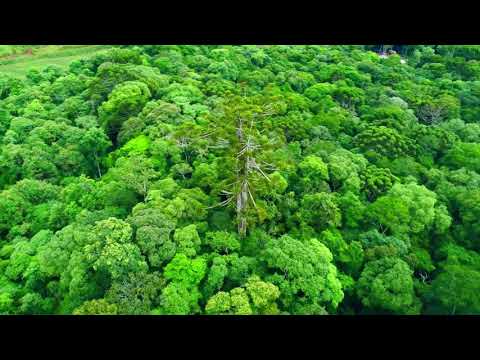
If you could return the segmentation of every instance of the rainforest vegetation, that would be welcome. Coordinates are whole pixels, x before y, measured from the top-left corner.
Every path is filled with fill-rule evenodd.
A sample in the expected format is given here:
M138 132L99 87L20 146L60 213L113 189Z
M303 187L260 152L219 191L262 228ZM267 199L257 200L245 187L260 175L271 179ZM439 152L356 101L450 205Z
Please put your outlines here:
M480 46L397 46L386 55L379 54L393 46L183 46L114 46L59 66L55 64L25 69L22 77L0 70L0 314L10 314L291 315L422 314L480 314Z

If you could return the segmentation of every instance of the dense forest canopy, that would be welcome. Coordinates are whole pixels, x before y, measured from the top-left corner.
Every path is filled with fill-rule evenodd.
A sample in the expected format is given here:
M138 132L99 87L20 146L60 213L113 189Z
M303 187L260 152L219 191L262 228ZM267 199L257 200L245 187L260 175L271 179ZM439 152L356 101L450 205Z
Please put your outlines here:
M63 67L54 65L28 70L24 79L0 72L0 314L7 314L378 314L480 314L480 46L415 46L409 45L345 46L116 46ZM388 51L389 56L379 56L379 51Z

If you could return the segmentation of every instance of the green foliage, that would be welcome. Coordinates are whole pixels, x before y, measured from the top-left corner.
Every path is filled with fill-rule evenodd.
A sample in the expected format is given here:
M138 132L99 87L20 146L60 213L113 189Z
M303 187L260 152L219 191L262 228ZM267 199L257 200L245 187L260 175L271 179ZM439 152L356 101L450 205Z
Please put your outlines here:
M226 253L238 251L240 248L240 243L236 234L231 233L224 231L217 231L215 232L210 232L206 233L205 240L205 244L209 246L213 250L219 253Z
M321 160L323 159L313 155L311 155L306 157L299 165L300 175L301 173L301 178L300 182L305 192L315 192L321 190L322 186L329 178L328 168L326 164Z
M388 168L379 168L375 166L369 166L366 170L362 175L362 179L364 183L362 189L365 193L369 201L373 201L379 196L385 194L389 190L390 190L394 183L398 181L398 178L394 176Z
M134 115L139 112L151 96L151 94L148 88L144 83L137 81L127 81L115 87L108 97L108 101L104 102L98 110L100 119L103 127L113 140L116 136L123 122L130 116Z
M360 190L360 179L358 174L364 171L367 163L366 159L362 155L358 155L342 149L343 150L337 150L329 155L329 172L333 189L339 189L341 191L352 191L356 193Z
M153 308L159 305L160 290L164 287L164 280L157 274L148 274L140 272L141 273L129 273L127 277L123 278L121 281L115 282L107 292L105 298L110 303L109 308L114 309L118 314L139 315L148 313Z
M186 315L190 313L195 313L200 311L198 303L201 295L198 289L198 285L205 275L207 267L206 261L202 258L188 259L185 254L177 254L165 268L164 273L165 278L170 281L163 291L161 297L161 312L165 314L169 314Z
M316 228L318 230L322 230L330 226L339 226L341 223L341 213L333 195L329 193L317 193L305 195L302 201L302 205L298 215L301 221Z
M274 285L270 283L262 281L258 276L252 276L247 281L244 287L235 288L228 292L219 292L210 298L205 307L206 314L217 314L248 315L257 314L264 315L273 315L278 314L278 309L275 301L280 295L279 289Z
M432 284L432 294L441 304L448 314L478 314L480 311L480 300L478 295L479 291L480 272L460 267L450 266L444 273L440 274Z
M480 144L476 143L467 143L459 142L445 155L444 162L445 164L450 166L453 168L460 168L464 167L470 170L476 171L478 174L480 171Z
M191 287L199 284L205 275L206 269L206 265L205 261L201 258L196 258L192 260L187 258L185 254L177 254L172 260L165 268L164 274L166 279L171 280L177 283L185 285L187 287Z
M107 271L114 280L119 278L127 273L131 271L136 272L146 271L148 267L137 246L131 243L131 237L132 231L129 224L115 218L111 218L96 223L89 237L93 241L84 247L82 255L95 271Z
M334 310L342 300L344 295L341 289L341 284L337 277L337 270L332 263L333 257L327 247L315 239L303 242L284 235L281 239L271 240L268 244L261 258L266 262L270 275L265 279L279 287L281 293L280 300L289 311L296 314L296 308L305 304L318 304Z
M350 274L357 275L363 264L364 258L364 251L360 242L356 241L352 241L351 243L347 244L343 238L340 231L332 229L333 230L328 229L321 233L320 240L332 253L335 263L346 272Z
M395 184L387 194L377 199L369 208L369 214L382 230L387 229L395 234L410 233L417 234L429 230L433 225L436 217L441 216L440 213L435 211L435 205L437 201L435 193L422 186L411 183L409 184Z
M178 253L182 253L189 257L194 257L199 249L201 242L200 238L197 231L196 225L192 224L185 227L176 229L173 237L177 245Z
M414 293L412 274L413 272L405 262L400 259L391 257L385 257L385 258L367 263L362 273L358 282L358 294L364 306L373 310L389 312L395 314L417 314L419 311L419 302Z
M82 305L73 311L73 315L117 315L117 308L115 304L110 304L104 299L97 300L85 301Z
M173 45L77 46L4 46L0 50L9 56L0 60L0 314L76 314L80 315L201 314L273 315L278 314L480 314L480 221L480 52L478 46L383 45L383 49L395 49L398 53L379 57L380 46L333 45L311 46L270 45L210 46Z
M388 157L395 157L404 154L408 154L412 152L413 144L412 140L404 136L393 128L389 128L385 126L369 126L355 137L355 144L362 149L367 158L373 158L379 154Z
M108 158L109 166L111 168L114 164L116 159L123 157L126 157L140 155L145 155L150 147L150 139L142 134L130 140L124 145L113 153L110 153Z

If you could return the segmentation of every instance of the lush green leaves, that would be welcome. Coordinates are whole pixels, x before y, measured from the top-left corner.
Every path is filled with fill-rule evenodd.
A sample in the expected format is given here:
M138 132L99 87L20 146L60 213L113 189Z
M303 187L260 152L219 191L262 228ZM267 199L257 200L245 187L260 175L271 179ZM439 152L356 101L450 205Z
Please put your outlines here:
M479 314L480 189L480 52L478 46L382 46L400 53L378 57L379 46L336 45L320 46L229 46L150 45L144 46L115 46L63 68L57 65L27 70L24 80L0 73L0 314L393 314Z
M412 274L413 272L405 262L397 258L387 257L382 259L367 263L362 273L358 282L358 295L366 307L373 310L384 311L400 314L415 314L419 312L419 302L414 293Z

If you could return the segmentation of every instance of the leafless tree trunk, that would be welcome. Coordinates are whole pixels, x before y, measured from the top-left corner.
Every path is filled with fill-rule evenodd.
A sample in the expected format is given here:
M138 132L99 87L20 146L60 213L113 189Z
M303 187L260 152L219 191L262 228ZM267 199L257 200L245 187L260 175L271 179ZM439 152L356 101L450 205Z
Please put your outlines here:
M421 120L428 124L436 124L440 122L444 116L445 114L445 109L443 106L439 106L425 105L420 109L419 114Z
M235 134L236 140L234 145L224 139L219 139L214 146L210 145L209 148L226 148L230 146L234 146L234 152L236 159L236 170L235 181L233 182L234 190L230 191L225 190L221 191L221 195L228 195L227 199L214 206L226 206L235 202L234 206L237 220L238 232L241 237L245 236L247 231L248 225L247 213L250 203L256 208L255 200L253 195L254 189L253 189L255 176L259 174L269 181L271 181L256 161L256 156L261 147L255 141L254 135L250 133L254 127L254 118L250 120L249 128L245 128L247 120L239 115L233 120L235 124ZM273 109L267 108L263 113L254 115L267 116L274 113ZM273 165L265 163L269 169L273 169Z
M94 159L97 171L98 177L99 178L101 178L102 174L101 169L99 165L98 156L97 152L95 150L94 155Z
M260 148L251 137L245 135L243 125L244 127L244 120L240 116L238 119L236 133L240 146L240 148L237 154L237 182L240 186L237 195L236 209L238 226L238 233L243 238L246 234L248 224L246 212L250 201L256 208L255 200L252 194L250 181L253 174L256 171L269 180L268 176L264 173L256 161L254 154ZM249 127L253 128L253 119Z

